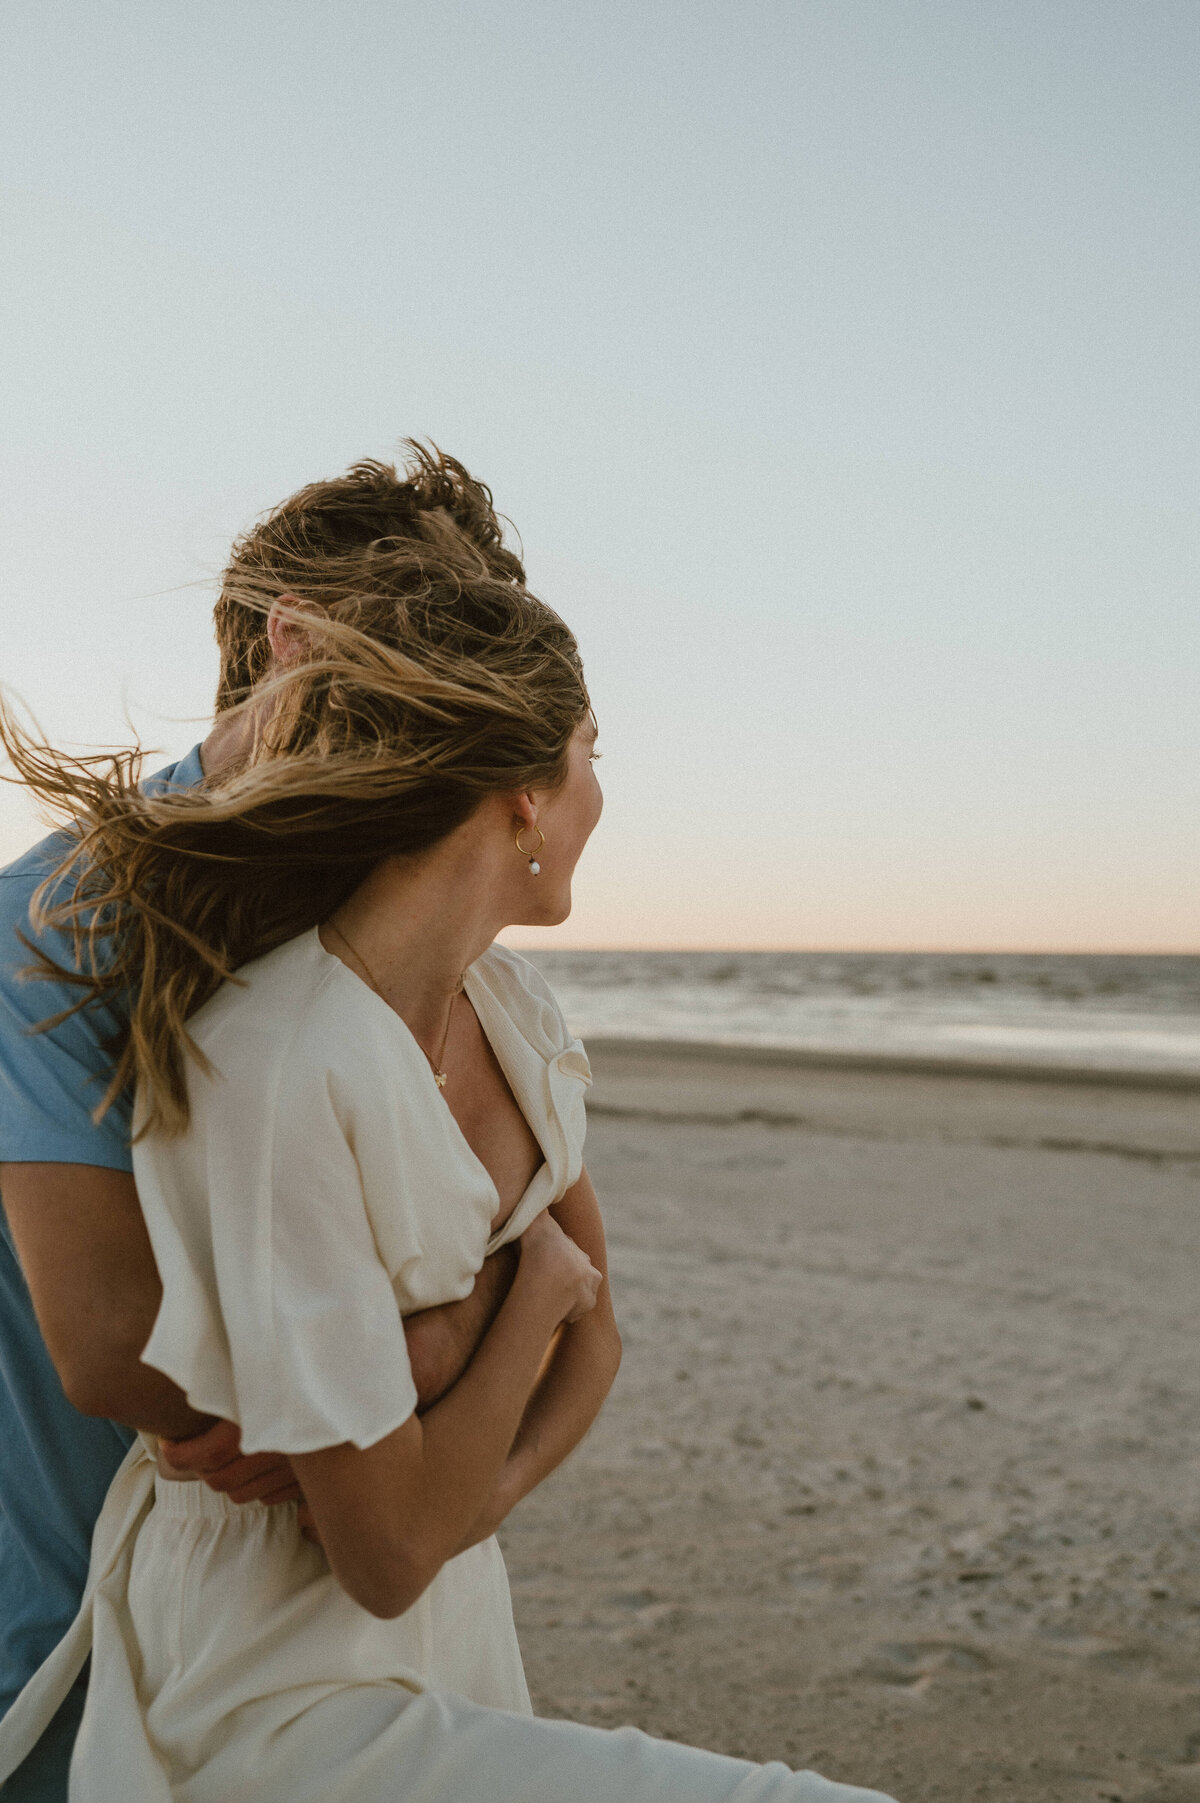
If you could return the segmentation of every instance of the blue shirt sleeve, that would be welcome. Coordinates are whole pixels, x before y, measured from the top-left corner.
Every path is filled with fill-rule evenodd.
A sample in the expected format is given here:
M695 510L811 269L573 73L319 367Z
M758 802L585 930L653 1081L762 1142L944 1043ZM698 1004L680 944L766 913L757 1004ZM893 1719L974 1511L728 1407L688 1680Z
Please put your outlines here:
M121 1097L96 1124L91 1115L105 1092L114 1061L110 1044L124 1024L115 1007L90 1005L48 1031L35 1032L39 1023L76 1003L80 991L69 983L24 976L32 958L16 933L42 944L56 961L70 968L74 962L71 936L57 931L35 935L29 917L33 894L69 848L64 835L53 835L0 872L0 1162L76 1162L129 1172L132 1166L129 1142L131 1097ZM202 776L197 749L176 765L148 780L153 785L193 786Z
M106 1044L121 1026L111 1007L88 1006L47 1032L35 1032L40 1022L78 1001L79 990L67 982L28 977L24 973L32 958L17 936L19 931L43 946L59 963L74 964L70 935L52 931L35 935L28 916L33 893L68 847L58 837L47 840L0 874L0 1162L38 1161L89 1164L130 1171L128 1098L123 1098L96 1124L90 1114L103 1095L114 1060Z

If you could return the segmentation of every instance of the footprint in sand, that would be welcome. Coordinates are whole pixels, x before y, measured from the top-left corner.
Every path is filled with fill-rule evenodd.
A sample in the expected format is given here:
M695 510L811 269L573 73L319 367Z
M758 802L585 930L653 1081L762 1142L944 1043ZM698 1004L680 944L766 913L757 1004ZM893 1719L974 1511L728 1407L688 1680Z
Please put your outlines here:
M948 1671L977 1673L991 1669L992 1660L979 1650L956 1643L943 1641L882 1643L874 1649L861 1669L864 1676L914 1696L923 1695L939 1672Z

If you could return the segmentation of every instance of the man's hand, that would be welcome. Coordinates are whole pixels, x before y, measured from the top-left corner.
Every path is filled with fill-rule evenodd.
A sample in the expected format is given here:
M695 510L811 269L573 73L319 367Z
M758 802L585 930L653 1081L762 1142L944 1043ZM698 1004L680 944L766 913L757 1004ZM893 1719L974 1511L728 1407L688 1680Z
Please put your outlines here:
M243 1456L240 1449L240 1428L234 1423L221 1421L195 1438L174 1441L161 1438L159 1443L163 1460L176 1474L201 1478L213 1491L227 1495L236 1503L261 1502L271 1504L302 1500L288 1457L271 1451Z

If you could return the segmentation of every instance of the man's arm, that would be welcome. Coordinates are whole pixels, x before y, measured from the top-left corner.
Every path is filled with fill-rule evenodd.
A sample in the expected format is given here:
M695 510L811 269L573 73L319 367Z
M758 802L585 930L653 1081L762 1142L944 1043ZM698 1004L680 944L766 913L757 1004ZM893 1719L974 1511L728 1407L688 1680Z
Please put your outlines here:
M466 1369L500 1309L512 1285L519 1260L517 1245L504 1246L484 1262L470 1294L460 1301L428 1308L405 1318L404 1329L420 1415L445 1396ZM195 1438L165 1441L160 1448L160 1459L178 1474L200 1476L212 1490L229 1495L237 1503L260 1500L272 1503L296 1499L300 1494L287 1460L276 1454L241 1455L239 1430L232 1423L220 1422ZM316 1538L310 1524L304 1531Z
M161 1285L131 1174L98 1166L26 1162L0 1165L0 1192L44 1340L69 1400L83 1413L118 1420L175 1441L190 1441L213 1430L213 1418L195 1412L172 1381L140 1360L161 1301ZM485 1263L471 1295L462 1302L420 1312L405 1325L421 1407L429 1407L462 1373L508 1292L516 1266L516 1248L506 1248ZM236 1495L260 1477L263 1454L244 1460L236 1452L236 1436L225 1430L206 1442L202 1457L218 1461L225 1478L220 1487Z
M504 1246L485 1260L470 1294L461 1301L428 1308L405 1318L404 1326L412 1373L422 1413L439 1400L463 1374L511 1288L520 1255L516 1243Z
M84 1414L102 1416L172 1438L198 1434L212 1425L212 1418L193 1410L176 1384L140 1361L160 1303L161 1285L131 1174L92 1165L10 1162L0 1166L0 1194L43 1338L69 1401Z

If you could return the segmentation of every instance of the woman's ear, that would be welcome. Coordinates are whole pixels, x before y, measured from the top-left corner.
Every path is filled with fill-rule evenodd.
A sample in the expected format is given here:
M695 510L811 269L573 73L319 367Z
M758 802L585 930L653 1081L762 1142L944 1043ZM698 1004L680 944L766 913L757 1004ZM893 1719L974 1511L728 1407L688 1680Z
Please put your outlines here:
M315 613L320 612L314 605L291 593L286 593L273 600L267 616L266 630L273 660L279 668L288 668L300 661L308 652L311 642L310 633L296 617L298 613Z
M538 805L531 791L523 791L512 798L513 820L522 829L536 826L538 815Z

